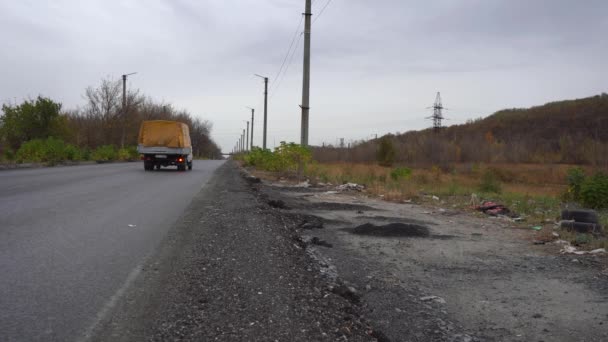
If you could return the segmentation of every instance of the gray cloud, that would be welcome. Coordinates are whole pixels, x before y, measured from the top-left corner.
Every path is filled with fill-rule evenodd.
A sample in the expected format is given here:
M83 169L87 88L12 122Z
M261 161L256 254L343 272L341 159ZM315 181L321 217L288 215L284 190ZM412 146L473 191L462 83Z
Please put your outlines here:
M337 138L356 139L375 134L428 127L426 106L432 103L436 91L441 91L453 124L490 113L501 108L534 105L553 100L586 96L604 91L608 42L603 36L608 30L608 3L600 0L498 0L494 1L464 0L411 1L407 0L334 0L313 27L311 143L332 142ZM257 73L275 77L304 8L302 0L147 0L114 1L92 0L22 1L0 0L0 39L4 43L0 61L0 101L12 101L42 94L63 102L65 107L72 108L84 103L82 95L86 86L97 84L103 76L118 78L124 72L138 71L128 84L155 98L162 99L215 122L215 137L225 149L230 149L249 116L245 106L256 106L261 114L262 83L252 74ZM299 106L301 91L301 39L298 50L271 102L269 116L269 141L299 140ZM315 0L313 11L317 15L327 0Z

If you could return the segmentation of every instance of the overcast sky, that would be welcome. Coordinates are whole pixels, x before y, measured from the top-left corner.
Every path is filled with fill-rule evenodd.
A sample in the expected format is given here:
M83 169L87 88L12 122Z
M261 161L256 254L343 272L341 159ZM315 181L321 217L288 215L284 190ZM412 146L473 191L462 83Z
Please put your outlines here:
M389 132L401 132L428 127L432 123L426 120L437 91L441 91L449 125L488 115L499 109L531 106L557 100L584 97L606 92L608 87L608 0L333 0L319 17L328 0L315 0L313 6L312 55L310 144L335 143L338 138L359 139ZM304 0L52 0L0 0L0 102L17 101L42 94L60 102L68 109L85 105L84 91L87 86L97 85L103 77L118 79L122 73L139 72L129 79L129 85L158 100L163 100L214 123L213 137L225 151L230 151L250 116L247 106L256 107L255 144L261 145L263 82L254 73L270 76L272 90L268 116L268 147L283 140L299 142L303 39L297 39L297 49L279 86L275 78L295 33L304 9Z

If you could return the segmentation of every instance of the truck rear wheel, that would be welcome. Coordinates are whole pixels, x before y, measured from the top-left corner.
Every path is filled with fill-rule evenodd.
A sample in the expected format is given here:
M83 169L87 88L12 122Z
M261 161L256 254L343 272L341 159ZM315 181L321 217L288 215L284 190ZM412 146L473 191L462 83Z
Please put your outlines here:
M144 170L147 171L152 171L154 166L153 165L153 164L149 162L145 162L144 160Z
M178 164L177 166L177 170L180 171L185 171L186 169L186 165L184 164Z
M192 160L191 162L189 162L187 166L188 166L188 170L192 170L193 164Z

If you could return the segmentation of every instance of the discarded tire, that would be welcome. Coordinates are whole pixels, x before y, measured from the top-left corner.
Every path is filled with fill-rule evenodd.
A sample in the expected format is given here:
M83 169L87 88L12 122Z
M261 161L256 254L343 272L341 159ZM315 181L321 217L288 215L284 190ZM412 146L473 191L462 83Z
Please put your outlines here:
M561 220L572 220L576 222L592 223L597 224L599 223L599 219L597 213L593 210L587 210L582 209L578 210L562 210Z
M562 221L560 224L561 227L569 230L574 231L581 233L601 233L602 231L601 226L596 223L579 222L573 221Z

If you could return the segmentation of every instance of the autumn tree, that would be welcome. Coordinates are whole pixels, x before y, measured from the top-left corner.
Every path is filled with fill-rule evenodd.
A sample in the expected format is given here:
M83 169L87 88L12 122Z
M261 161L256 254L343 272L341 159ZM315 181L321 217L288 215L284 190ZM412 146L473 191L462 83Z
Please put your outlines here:
M34 139L45 139L52 136L64 139L69 133L67 126L66 118L60 114L61 108L61 104L43 96L39 96L34 100L25 100L21 105L10 105L4 104L2 107L2 114L0 117L0 135L7 143L9 147L15 150L19 148L22 143Z

